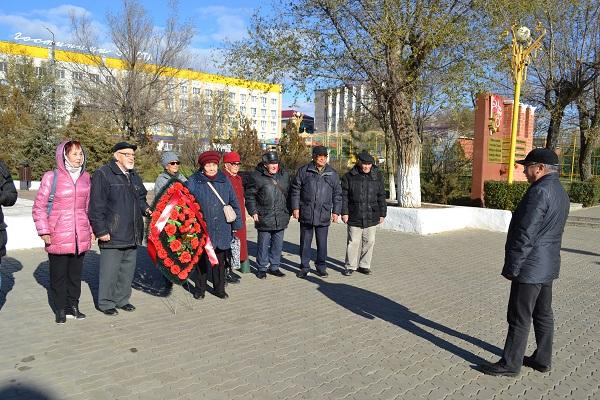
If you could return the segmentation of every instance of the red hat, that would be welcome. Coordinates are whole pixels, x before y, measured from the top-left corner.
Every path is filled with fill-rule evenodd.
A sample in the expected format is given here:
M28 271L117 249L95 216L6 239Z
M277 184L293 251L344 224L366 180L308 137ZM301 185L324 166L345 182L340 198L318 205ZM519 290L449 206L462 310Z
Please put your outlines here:
M220 153L216 151L205 151L198 156L198 163L201 167L202 166L208 163L214 163L218 164L220 159Z
M241 162L241 158L239 154L237 152L233 151L232 152L228 152L224 153L223 158L223 162L226 163L237 163Z

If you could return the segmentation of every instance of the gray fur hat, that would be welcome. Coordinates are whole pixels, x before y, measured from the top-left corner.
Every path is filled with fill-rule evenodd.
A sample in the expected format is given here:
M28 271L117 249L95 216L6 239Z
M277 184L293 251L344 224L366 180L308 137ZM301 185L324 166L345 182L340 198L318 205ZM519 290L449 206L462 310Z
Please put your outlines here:
M174 152L170 151L167 151L162 153L161 164L165 167L171 162L175 161L179 161L179 159L178 155Z

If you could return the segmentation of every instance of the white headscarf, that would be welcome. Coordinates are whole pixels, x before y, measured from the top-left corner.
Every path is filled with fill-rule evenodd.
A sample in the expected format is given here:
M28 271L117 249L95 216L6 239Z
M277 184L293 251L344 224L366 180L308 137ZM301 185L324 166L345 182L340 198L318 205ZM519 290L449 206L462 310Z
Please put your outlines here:
M82 160L82 166L78 167L75 167L71 165L67 157L66 152L64 152L63 155L65 167L66 169L69 173L74 183L76 183L77 180L81 174L83 163L85 159Z

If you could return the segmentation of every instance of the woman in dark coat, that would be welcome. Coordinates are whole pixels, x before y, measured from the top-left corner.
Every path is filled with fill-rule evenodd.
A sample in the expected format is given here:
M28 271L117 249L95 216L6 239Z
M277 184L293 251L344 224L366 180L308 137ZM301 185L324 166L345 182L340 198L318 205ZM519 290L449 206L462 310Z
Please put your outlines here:
M6 225L4 222L4 215L3 217L2 207L6 207L14 205L17 199L17 192L15 187L8 167L0 160L0 263L2 257L6 255L6 248L7 240Z
M203 253L198 265L198 274L194 274L196 290L193 296L197 299L204 298L207 280L207 274L211 270L214 294L223 299L230 297L225 291L225 279L226 257L227 253L230 249L233 234L242 227L240 206L230 182L227 178L218 168L220 157L219 153L215 151L208 151L201 154L198 159L200 169L190 177L186 184L190 191L194 195L200 206L207 225L208 232L218 260L218 264L212 267L205 252ZM226 205L230 205L235 211L237 218L231 224L226 221L221 200L214 192L211 185Z

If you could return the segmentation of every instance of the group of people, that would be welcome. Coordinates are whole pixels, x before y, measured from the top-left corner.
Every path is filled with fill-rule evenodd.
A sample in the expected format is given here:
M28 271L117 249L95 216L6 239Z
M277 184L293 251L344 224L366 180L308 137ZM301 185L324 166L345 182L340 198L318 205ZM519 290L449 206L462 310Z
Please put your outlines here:
M221 154L215 151L204 152L198 156L199 169L187 179L179 172L179 159L175 153L163 153L164 172L156 179L155 189L158 194L172 178L184 182L200 204L219 265L212 268L205 251L192 277L195 285L193 296L198 299L205 297L208 275L212 278L214 295L224 299L226 281L234 282L240 277L230 271L232 242L239 245L238 266L248 262L245 209L257 228L257 277L264 280L268 274L277 277L285 276L280 268L284 234L291 216L300 222L300 267L297 277L309 275L312 238L316 235L317 253L315 267L317 276L327 277L327 237L330 224L340 218L347 226L347 245L344 275L351 276L355 271L370 274L376 227L386 218L386 200L382 174L371 155L362 151L355 166L341 178L327 162L327 148L317 145L312 152L312 160L298 170L293 178L283 167L276 152L266 152L244 184L239 174L240 155L232 151L223 155L224 170L219 169ZM33 216L38 233L49 255L50 287L53 296L57 323L64 323L67 318L84 319L85 315L78 308L84 254L97 238L100 250L98 309L106 315L117 315L119 310L131 312L136 309L130 302L131 288L136 262L136 247L142 243L144 232L143 217L152 214L146 199L147 191L134 168L136 145L123 142L114 145L112 160L95 171L91 177L85 169L85 153L79 141L70 140L60 144L56 151L56 168L44 174L33 208ZM521 162L530 186L515 211L508 231L502 275L512 282L507 315L509 328L502 357L498 362L481 365L482 372L490 375L517 376L523 364L541 372L550 372L553 340L552 284L559 274L562 236L569 210L569 199L558 179L558 157L552 150L535 148ZM15 204L17 194L7 167L0 161L0 206ZM530 357L525 356L528 334L533 321L537 349ZM6 227L0 207L0 258L6 254ZM229 222L223 211L223 205L228 205L235 211L235 219Z

